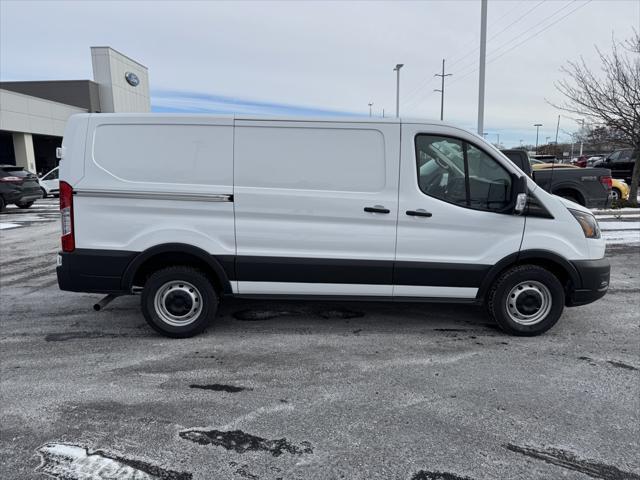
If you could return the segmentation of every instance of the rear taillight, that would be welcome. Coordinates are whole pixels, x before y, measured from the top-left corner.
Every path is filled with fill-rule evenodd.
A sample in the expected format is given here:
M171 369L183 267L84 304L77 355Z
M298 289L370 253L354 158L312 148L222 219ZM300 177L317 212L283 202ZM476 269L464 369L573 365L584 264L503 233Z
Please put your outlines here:
M609 190L611 190L612 186L612 177L610 176L601 176L600 178L600 182Z
M23 178L15 176L8 176L0 178L1 183L2 182L9 183L22 183L23 179Z
M60 180L59 185L59 193L61 217L62 237L61 235L62 250L65 252L72 252L75 248L75 243L73 227L73 190L70 184Z

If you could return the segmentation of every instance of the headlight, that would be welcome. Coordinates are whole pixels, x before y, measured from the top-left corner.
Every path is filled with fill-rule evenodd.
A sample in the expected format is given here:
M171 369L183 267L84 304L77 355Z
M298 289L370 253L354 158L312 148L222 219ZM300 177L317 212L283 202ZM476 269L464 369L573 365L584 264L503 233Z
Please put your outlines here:
M569 211L579 223L583 231L586 238L598 239L602 236L597 222L594 216L588 213L584 212L578 210L568 209Z

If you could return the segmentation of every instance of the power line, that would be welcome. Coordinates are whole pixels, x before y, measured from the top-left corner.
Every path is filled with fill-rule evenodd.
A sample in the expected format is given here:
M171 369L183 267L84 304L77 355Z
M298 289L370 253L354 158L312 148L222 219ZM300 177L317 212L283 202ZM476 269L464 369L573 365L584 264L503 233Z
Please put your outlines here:
M402 103L404 105L410 103L413 96L421 91L431 83L433 82L434 78L427 76L421 80L419 85L408 93ZM517 19L502 30L492 36L489 40L493 39L521 20L525 16L547 0L541 0L541 1L522 15ZM491 26L500 22L504 18L514 11L519 8L520 4L524 2L518 2L515 6L499 17L499 18L492 22ZM478 51L478 46L471 51L465 54L461 58L459 55L452 58L459 58L450 65L454 65L458 63L463 59ZM466 45L468 46L472 45L475 41Z
M432 77L425 77L420 85L414 89L407 95L402 103L405 105L411 103L412 97L428 86L435 79ZM544 3L547 0L541 0L541 1L528 10L514 21L498 32L490 37L489 41L495 38L515 24L535 9ZM453 56L458 59L453 61L450 66L455 65L465 58L477 52L480 47L475 47L475 48L463 55ZM516 10L520 4L517 4L515 7L509 10L492 23L491 26L498 23L509 14Z
M579 5L562 16L535 33L525 38L487 61L487 63L492 63L516 48L539 35L578 10L591 2L593 0L587 0L586 2ZM475 67L474 69L463 74L457 74L456 80L452 81L451 84L455 83L477 71L479 67ZM529 31L536 27L541 25L545 21L554 16L567 6L565 6L533 27L526 31ZM492 54L496 54L495 50ZM574 0L573 3L578 0ZM499 50L501 47L496 50Z
M503 43L494 49L493 48L492 55L499 51L506 47L507 47L515 41L521 39L523 35L535 29L549 20L576 2L578 0L572 0L571 2L564 5L555 11L550 15L546 17L527 29L520 33L516 36ZM460 68L462 72L463 71L470 67L474 66L476 62L472 62Z
M507 30L516 24L524 18L534 10L544 3L547 0L541 0L541 1L528 10L514 21L509 24L504 28L495 34L490 37L487 41L488 42L494 39ZM479 47L475 47L474 49L458 59L452 62L449 67L451 67L457 64L465 58L469 57L471 55L476 53L479 49Z
M499 46L492 52L493 58L487 60L487 64L492 63L519 46L536 37L551 27L592 1L593 0L587 0L586 2L578 6L533 34L525 38L497 55L495 55L496 52L508 45L519 37L515 37ZM565 5L553 13L526 30L523 33L529 32L540 26L577 1L578 0L574 0L570 3ZM450 85L454 84L461 80L478 71L478 65L469 71L464 73L453 73L456 75L456 79L449 83ZM426 95L413 105L418 105L428 98L433 92L429 92L430 93ZM520 39L522 34L519 34Z

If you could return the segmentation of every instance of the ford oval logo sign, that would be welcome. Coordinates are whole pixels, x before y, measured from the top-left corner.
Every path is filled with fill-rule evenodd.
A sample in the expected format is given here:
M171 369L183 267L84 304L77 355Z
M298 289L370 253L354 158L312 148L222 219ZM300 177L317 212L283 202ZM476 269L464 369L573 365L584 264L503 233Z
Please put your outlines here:
M131 86L136 87L139 83L140 82L139 78L135 73L131 72L126 72L125 74L125 78L126 80Z

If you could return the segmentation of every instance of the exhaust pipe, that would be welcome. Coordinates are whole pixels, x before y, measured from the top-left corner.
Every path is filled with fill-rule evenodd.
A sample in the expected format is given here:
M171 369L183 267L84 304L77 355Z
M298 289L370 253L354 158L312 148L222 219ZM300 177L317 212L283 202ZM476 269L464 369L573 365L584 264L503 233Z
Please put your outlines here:
M100 311L101 310L117 297L119 295L112 294L108 294L98 302L93 305L93 309L96 311Z

